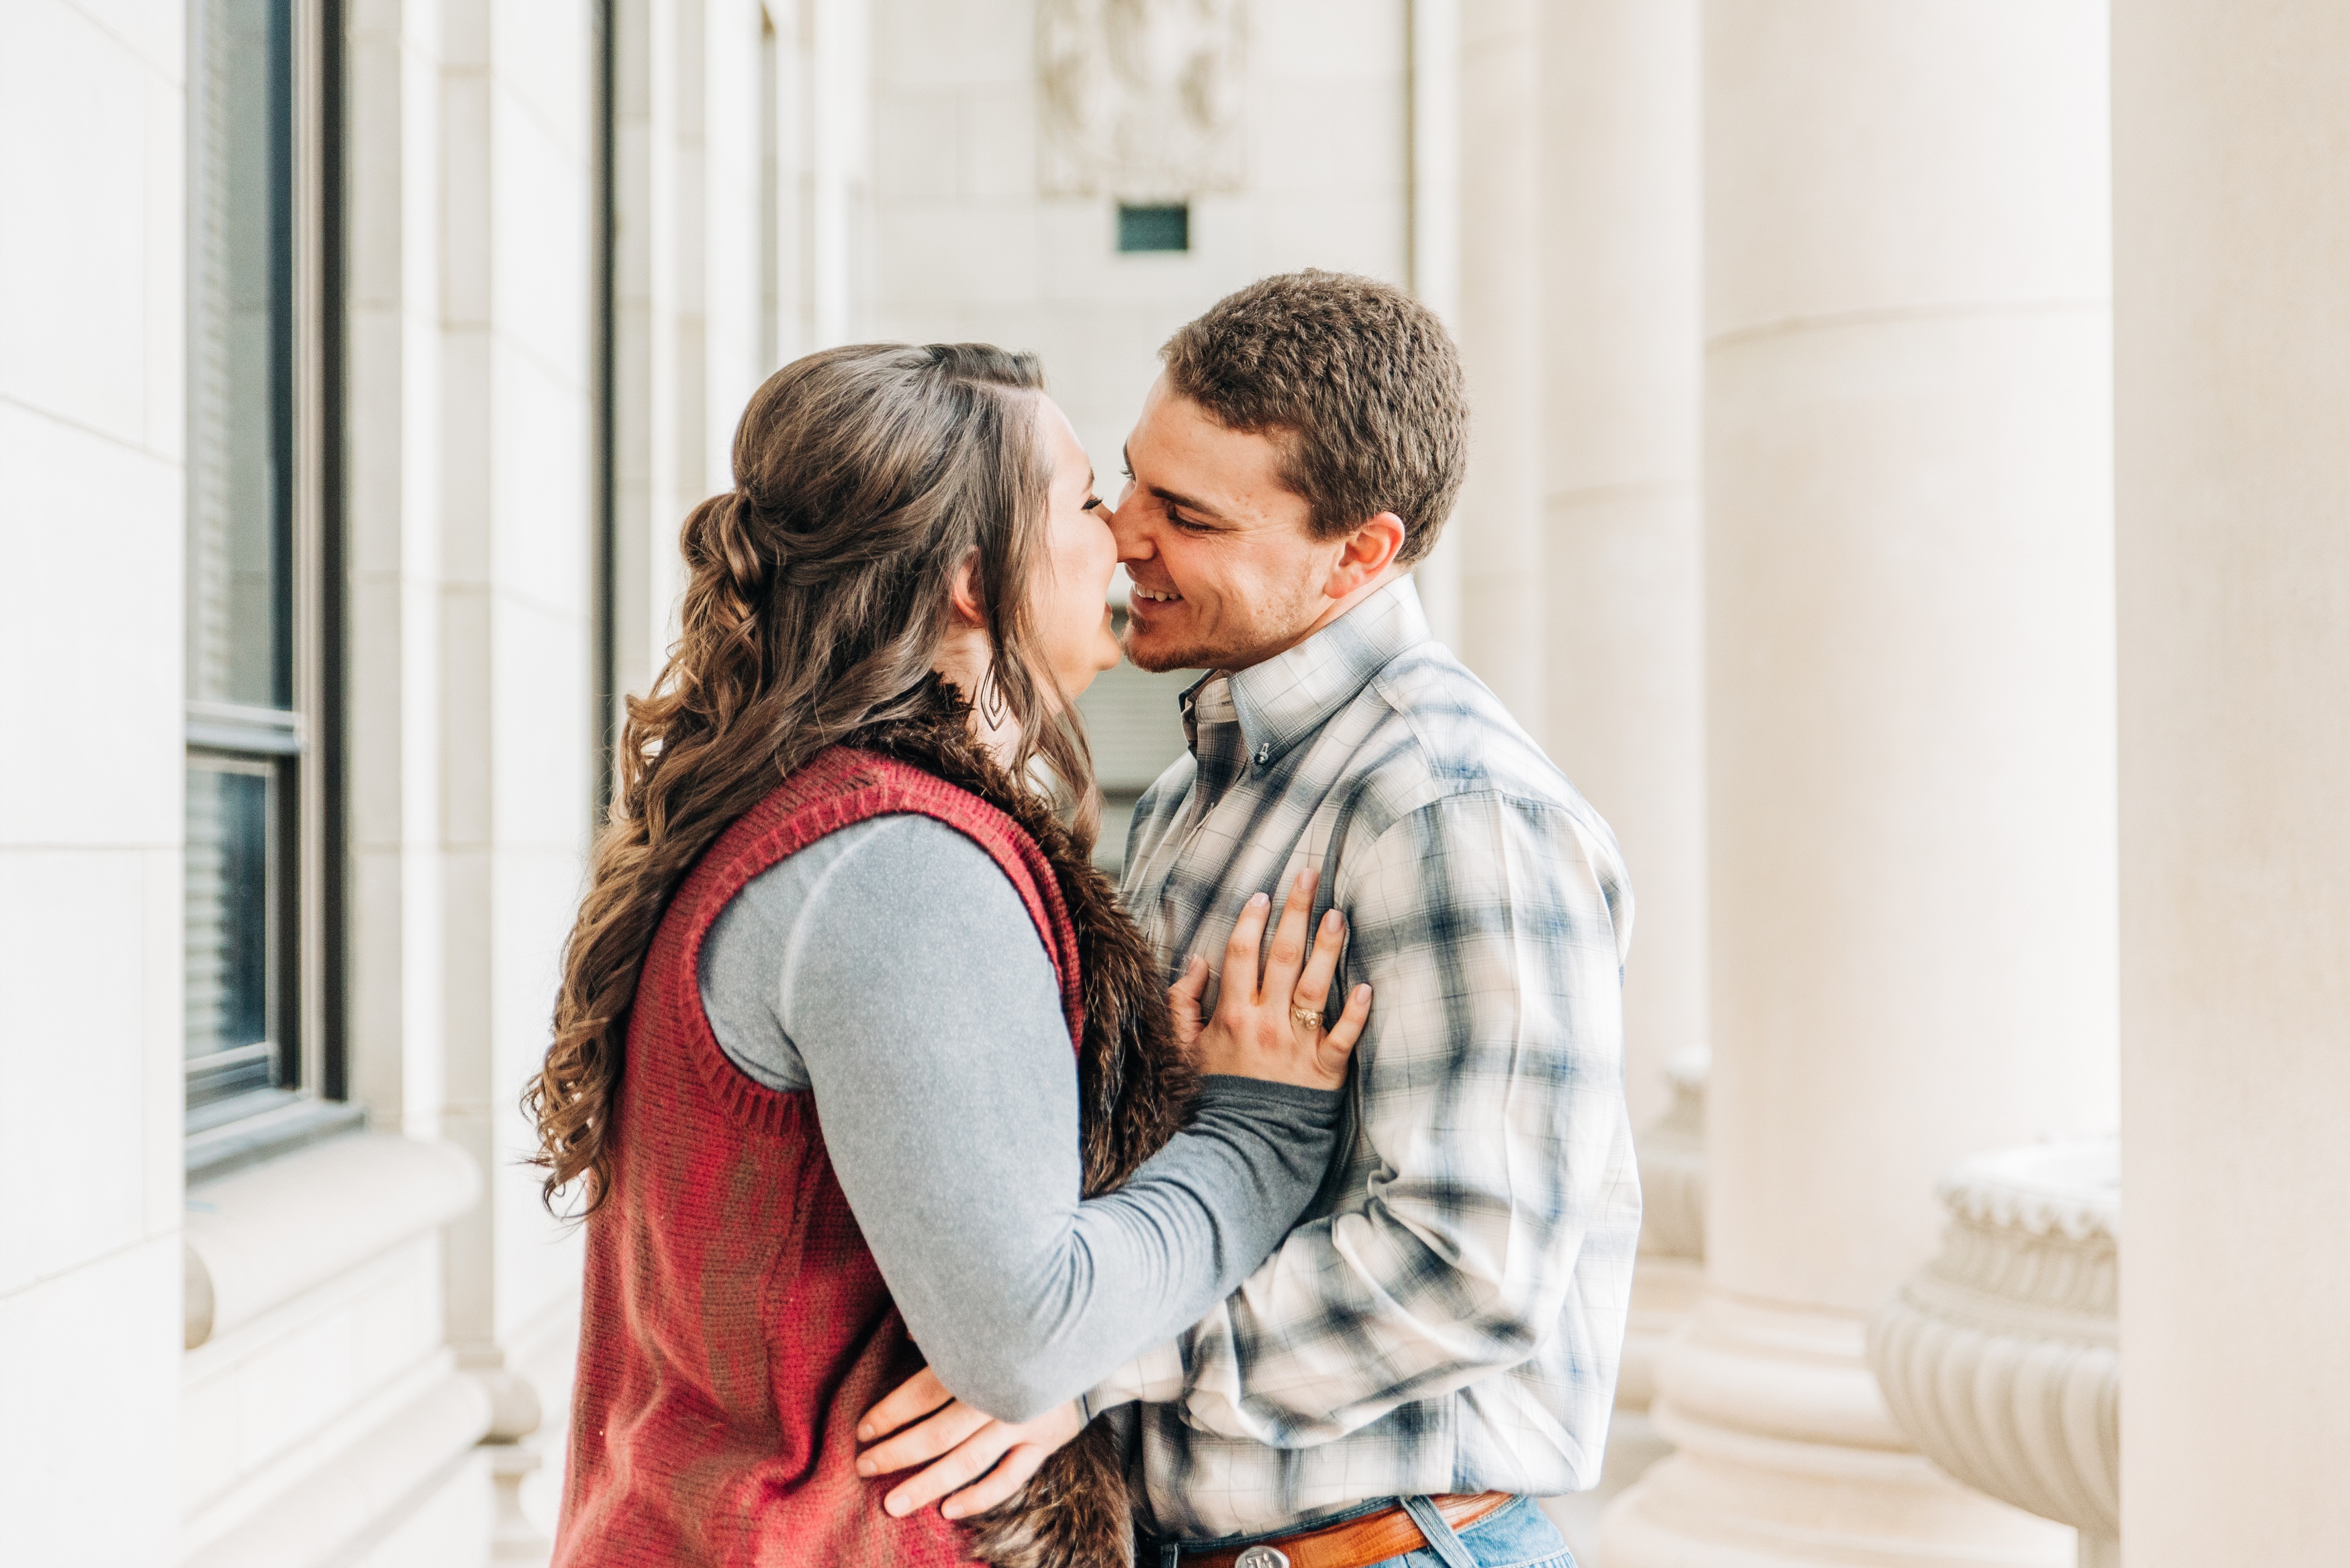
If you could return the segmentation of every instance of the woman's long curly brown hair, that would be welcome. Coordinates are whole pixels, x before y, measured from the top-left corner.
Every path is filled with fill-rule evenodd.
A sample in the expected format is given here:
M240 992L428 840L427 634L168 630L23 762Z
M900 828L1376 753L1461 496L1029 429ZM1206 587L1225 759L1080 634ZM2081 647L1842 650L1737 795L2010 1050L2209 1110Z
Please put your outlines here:
M734 489L699 504L684 522L681 545L689 572L678 642L647 698L630 698L616 758L616 791L566 954L550 1050L524 1102L538 1127L546 1200L584 1177L583 1214L601 1205L609 1186L608 1122L641 964L670 899L693 865L724 829L817 753L868 726L917 717L941 699L931 674L951 621L950 588L960 564L972 557L999 687L1022 740L1007 772L1034 778L1039 760L1077 808L1079 840L1089 842L1097 811L1086 740L1066 702L1040 685L1025 590L1042 568L1051 474L1035 414L1043 379L1035 358L983 345L857 345L814 353L776 371L750 400L733 440Z

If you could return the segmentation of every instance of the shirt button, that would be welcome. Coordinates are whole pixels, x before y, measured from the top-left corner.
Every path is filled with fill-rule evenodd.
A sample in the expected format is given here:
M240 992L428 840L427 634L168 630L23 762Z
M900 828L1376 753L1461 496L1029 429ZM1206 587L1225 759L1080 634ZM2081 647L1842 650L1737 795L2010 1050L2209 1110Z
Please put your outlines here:
M1270 756L1270 747L1269 742L1259 746L1254 756L1254 763L1261 767L1268 763Z

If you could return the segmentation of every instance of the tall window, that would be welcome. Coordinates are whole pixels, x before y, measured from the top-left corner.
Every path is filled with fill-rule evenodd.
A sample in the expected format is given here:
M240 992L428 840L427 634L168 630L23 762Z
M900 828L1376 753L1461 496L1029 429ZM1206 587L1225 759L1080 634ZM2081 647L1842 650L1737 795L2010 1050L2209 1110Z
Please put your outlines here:
M323 400L319 47L336 9L286 0L197 0L191 12L189 464L188 468L185 1070L192 1160L201 1135L261 1112L288 1109L328 1083L323 1004L326 810L321 698L336 665L321 654L338 618L328 614Z

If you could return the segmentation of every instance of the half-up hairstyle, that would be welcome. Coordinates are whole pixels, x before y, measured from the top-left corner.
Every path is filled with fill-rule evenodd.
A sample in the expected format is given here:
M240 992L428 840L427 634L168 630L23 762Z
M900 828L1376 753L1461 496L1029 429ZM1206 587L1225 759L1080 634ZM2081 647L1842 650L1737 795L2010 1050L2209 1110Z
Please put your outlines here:
M1049 774L1075 811L1076 838L1088 846L1099 817L1089 754L1070 703L1041 689L1026 590L1043 562L1051 475L1035 416L1043 374L1034 356L968 345L853 345L809 355L775 372L750 400L733 442L735 489L702 503L684 522L681 543L688 572L679 639L649 696L627 700L611 812L595 846L589 884L566 949L551 1049L524 1103L537 1123L546 1199L584 1176L584 1213L599 1207L609 1187L608 1132L640 966L672 894L715 838L817 753L873 725L929 717L954 694L930 677L951 623L951 587L959 566L972 555L998 688L1021 739L1005 772L1023 781Z

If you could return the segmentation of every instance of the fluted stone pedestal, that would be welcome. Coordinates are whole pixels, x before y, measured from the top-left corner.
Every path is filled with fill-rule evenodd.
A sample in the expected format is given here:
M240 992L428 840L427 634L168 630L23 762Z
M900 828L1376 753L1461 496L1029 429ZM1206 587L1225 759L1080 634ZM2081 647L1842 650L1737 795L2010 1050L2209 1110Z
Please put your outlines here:
M1869 1358L1896 1421L1922 1452L1969 1486L2080 1531L2079 1568L2118 1568L2119 1438L2116 1300L2119 1189L2117 1143L2103 1141L2008 1149L1971 1158L1954 1169L1940 1189L1950 1217L1943 1252L1878 1312L1869 1327Z

